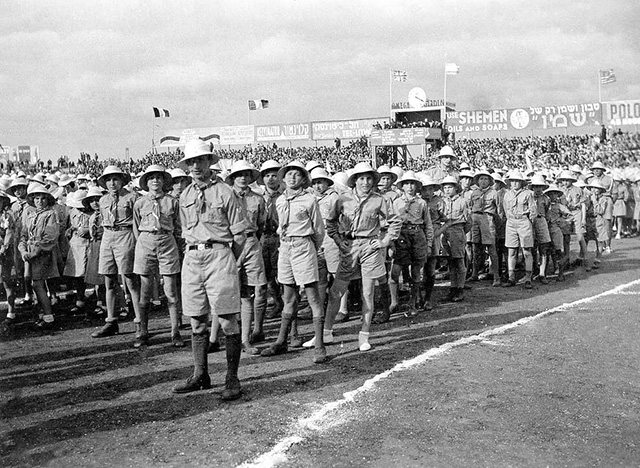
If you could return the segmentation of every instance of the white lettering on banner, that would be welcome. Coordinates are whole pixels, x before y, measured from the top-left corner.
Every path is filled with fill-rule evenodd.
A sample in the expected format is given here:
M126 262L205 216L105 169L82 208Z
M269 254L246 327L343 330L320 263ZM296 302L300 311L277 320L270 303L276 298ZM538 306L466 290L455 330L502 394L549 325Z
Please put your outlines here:
M310 139L310 123L297 123L295 124L287 124L263 126L256 126L255 129L256 141L280 141L295 140Z
M462 124L491 123L495 123L506 122L507 118L507 110L493 110L489 111L468 111L458 112L461 125Z
M636 125L640 124L640 100L633 100L631 101L619 101L606 103L607 111L607 120L610 125Z
M311 128L312 133L311 138L314 140L334 140L335 138L346 139L354 139L370 135L374 125L377 123L383 125L389 122L389 117L380 117L382 118L337 121L311 122Z

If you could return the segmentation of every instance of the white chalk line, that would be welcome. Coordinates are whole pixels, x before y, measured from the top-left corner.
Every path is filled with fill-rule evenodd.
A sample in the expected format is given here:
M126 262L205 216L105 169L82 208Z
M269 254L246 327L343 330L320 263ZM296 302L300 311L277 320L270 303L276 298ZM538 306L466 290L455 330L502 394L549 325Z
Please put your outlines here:
M430 360L434 360L453 349L476 342L494 343L486 338L504 333L515 328L552 314L564 311L576 306L592 302L605 296L623 294L623 290L633 286L640 285L640 279L638 279L593 296L580 299L570 303L565 303L532 316L522 318L514 322L454 341L445 343L436 348L432 348L417 356L399 363L393 367L365 381L362 386L352 391L344 393L342 399L327 403L308 417L299 419L290 432L293 434L283 438L269 451L264 453L253 460L241 464L237 468L271 468L286 461L286 453L294 445L301 443L311 434L346 422L348 418L324 420L328 414L346 404L354 401L357 396L373 389L376 383L394 374L411 368Z

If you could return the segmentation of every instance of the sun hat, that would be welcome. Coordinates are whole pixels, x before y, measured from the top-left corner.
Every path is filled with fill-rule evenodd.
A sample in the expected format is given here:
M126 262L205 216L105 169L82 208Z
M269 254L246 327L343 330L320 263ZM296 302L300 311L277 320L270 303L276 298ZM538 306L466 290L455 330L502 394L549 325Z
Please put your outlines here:
M516 180L523 181L523 182L527 180L524 176L520 171L514 170L509 173L506 178L508 180Z
M88 208L91 202L94 198L101 198L104 194L101 188L97 186L94 186L89 188L87 192L85 197L82 199L82 203L85 208Z
M598 169L602 169L600 170L606 171L606 168L601 161L595 161L591 166L590 170Z
M234 162L226 178L225 177L225 182L230 185L233 185L233 180L240 172L247 171L251 172L251 178L249 184L254 182L260 177L260 173L252 164L245 160L239 160Z
M18 177L12 181L10 185L6 190L7 194L12 195L10 196L15 196L15 189L19 187L24 187L28 189L29 183L25 178Z
M450 176L445 176L440 182L441 187L442 186L447 185L453 185L457 187L459 186L459 184L458 179L454 176L448 175Z
M313 182L315 180L324 179L328 182L330 187L331 186L335 184L334 183L333 179L332 179L324 168L320 166L313 168L310 172L311 181Z
M485 176L489 177L491 179L491 183L493 183L494 179L494 175L490 173L486 170L481 169L475 173L473 180L475 185L477 185L479 177L484 175Z
M439 159L440 158L445 156L449 157L456 158L456 156L454 150L448 145L444 145L440 150L438 154Z
M112 175L117 175L121 177L123 181L123 185L128 184L131 180L131 176L123 171L118 167L114 165L108 165L104 170L102 174L98 179L98 184L102 187L106 188L106 178Z
M381 175L379 176L387 175L392 178L391 179L391 184L393 184L397 181L399 177L397 173L391 170L391 168L387 165L380 165L382 166L378 167L377 172Z
M418 176L422 185L423 188L428 186L435 187L440 187L441 183L437 181L430 176L426 174L420 173Z
M266 160L261 166L259 170L260 174L257 180L257 184L264 185L264 179L263 179L265 172L272 171L277 171L278 173L282 166L278 161L274 160Z
M563 180L571 180L575 182L578 180L572 172L568 170L563 170L559 175L557 178L558 181Z
M545 188L546 189L549 185L541 174L535 174L531 180L530 183L531 186L541 186Z
M336 183L335 184L342 186L346 188L347 187L348 177L346 173L341 171L336 173L332 176L332 180Z
M545 194L547 194L551 192L559 193L563 193L563 192L558 186L554 184L550 184L543 192Z
M323 165L319 162L315 161L311 160L313 161L308 161L305 166L305 169L310 173L314 168L319 167L323 167Z
M173 179L186 178L190 179L190 177L183 169L179 168L173 168L168 171L173 181Z
M202 156L212 156L214 163L220 160L218 156L214 155L211 144L200 139L197 138L190 140L186 143L182 159L178 162L185 162L191 159L196 158Z
M38 173L33 176L29 178L28 179L29 182L32 183L34 182L42 185L46 185L45 181L45 177L43 173Z
M82 201L87 195L87 190L78 190L67 195L66 202L66 206L73 208L81 209L86 208L82 202Z
M393 166L390 170L396 175L396 181L404 175L404 171L401 167L397 166Z
M306 169L303 163L299 161L293 161L288 163L280 168L278 174L281 180L284 180L284 177L287 172L292 169L297 169L301 171L303 175L306 179L302 186L304 188L308 188L311 184L311 182L308 171Z
M71 184L75 182L75 178L72 176L68 174L63 174L59 179L58 184L60 187L64 187Z
M158 165L150 165L139 178L139 184L141 189L148 192L148 180L151 175L157 173L161 174L164 180L163 186L163 190L170 190L173 182L171 175L165 170L164 166Z
M404 173L404 174L402 178L398 181L396 185L400 188L406 183L408 182L412 182L416 183L417 187L417 190L421 190L422 186L422 183L418 176L416 175L414 171L410 170L409 170Z
M596 188L601 190L606 191L607 189L602 183L600 180L596 179L592 179L586 186L588 188Z
M41 194L47 196L51 205L55 204L55 199L53 195L41 184L36 182L32 182L34 183L29 184L26 197L27 202L30 206L34 206L33 200L36 195Z
M358 177L359 176L364 174L371 173L373 177L373 185L376 186L380 178L380 174L367 162L359 162L353 169L349 177L347 184L351 188L355 187L355 182Z
M472 179L472 180L474 179L474 175L473 171L469 170L462 170L459 175L459 179L463 178L463 177Z

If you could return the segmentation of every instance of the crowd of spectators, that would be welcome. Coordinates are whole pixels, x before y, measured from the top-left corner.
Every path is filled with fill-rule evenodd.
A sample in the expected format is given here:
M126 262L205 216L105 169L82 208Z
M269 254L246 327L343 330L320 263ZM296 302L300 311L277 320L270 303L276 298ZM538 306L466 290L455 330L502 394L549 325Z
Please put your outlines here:
M611 168L640 167L640 133L626 133L618 132L603 140L598 135L566 135L479 139L462 138L450 143L459 157L458 163L467 163L473 167L497 168L506 166L512 168L561 166L566 167L575 164L585 167L597 160ZM224 160L246 159L257 167L267 160L274 159L282 163L297 159L305 163L314 160L326 163L333 172L348 170L359 162L371 159L371 149L365 136L347 144L328 146L283 147L276 145L248 145L240 149L229 149L214 147L214 153ZM150 164L159 164L169 168L175 167L182 156L180 149L173 151L151 151L141 158L126 161L100 158L96 153L93 157L85 152L77 162L58 161L59 168L75 173L99 175L107 165L113 164L132 174L142 173ZM407 169L420 170L433 165L437 160L438 146L431 146L427 151L405 158L394 148L377 148L379 163L397 164ZM8 172L20 170L30 173L39 170L55 169L40 162L36 168L23 163L13 163Z
M380 130L384 129L405 128L443 128L443 122L439 120L430 120L426 118L424 120L412 121L413 122L401 121L393 120L389 122L383 122L383 124L376 122L373 126L374 129Z

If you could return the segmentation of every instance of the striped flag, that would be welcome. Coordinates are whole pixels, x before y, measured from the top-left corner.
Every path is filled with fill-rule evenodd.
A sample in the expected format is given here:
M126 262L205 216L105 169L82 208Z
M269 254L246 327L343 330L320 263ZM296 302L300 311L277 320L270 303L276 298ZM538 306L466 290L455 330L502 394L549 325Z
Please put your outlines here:
M154 116L155 118L166 117L170 117L170 115L169 110L161 108L153 107Z
M393 79L396 81L401 82L406 82L407 80L407 72L402 70L392 70Z
M445 63L445 74L448 75L457 75L459 72L460 67L458 66L454 63Z
M608 84L616 82L617 79L613 69L608 69L610 70L601 70L599 71L600 77L600 83L603 84Z
M248 100L248 102L249 110L266 109L269 107L269 101L267 100Z

